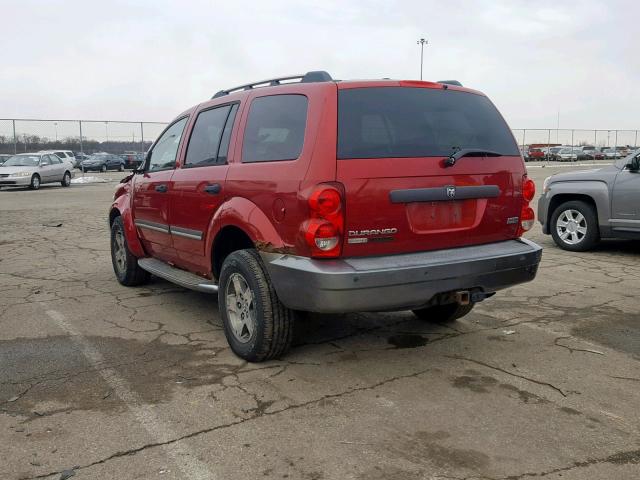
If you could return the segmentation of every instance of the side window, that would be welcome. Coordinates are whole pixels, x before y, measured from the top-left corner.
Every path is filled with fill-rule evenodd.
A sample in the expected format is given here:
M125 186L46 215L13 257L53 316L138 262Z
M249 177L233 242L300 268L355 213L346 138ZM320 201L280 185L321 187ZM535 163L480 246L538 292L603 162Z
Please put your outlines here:
M64 159L68 157L67 156L64 152L54 152L56 156L60 158L60 159Z
M60 164L63 162L55 155L51 155L47 156L49 157L50 164L54 165L55 164Z
M40 164L42 166L46 166L51 164L50 157L49 155L44 155L41 157Z
M189 142L185 160L185 167L191 167L213 165L217 163L218 152L226 121L230 110L230 106L226 105L221 107L215 108L201 112L197 117Z
M234 104L231 108L220 143L218 154L218 163L223 164L227 163L227 158L229 146L230 139L233 128L234 122L238 108L238 104Z
M308 101L306 96L300 95L274 95L254 99L251 105L244 136L242 162L259 162L297 159L302 150L306 126L307 109Z
M183 131L187 121L187 116L171 125L158 140L150 154L150 159L147 170L152 171L170 169L174 168L178 150Z

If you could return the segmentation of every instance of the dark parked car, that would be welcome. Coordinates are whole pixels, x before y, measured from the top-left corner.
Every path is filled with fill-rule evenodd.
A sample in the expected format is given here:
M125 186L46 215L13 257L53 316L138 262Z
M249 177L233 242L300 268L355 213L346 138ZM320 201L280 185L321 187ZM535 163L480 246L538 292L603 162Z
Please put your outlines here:
M144 154L135 152L127 152L119 156L124 160L125 168L134 169L139 167L143 163L144 159Z
M75 157L77 161L78 167L79 169L80 167L82 162L90 158L90 156L84 153L80 152L81 153L75 153Z
M120 156L112 154L101 153L92 155L81 163L81 167L83 171L98 171L105 172L108 170L113 170L124 171L125 167L124 161Z

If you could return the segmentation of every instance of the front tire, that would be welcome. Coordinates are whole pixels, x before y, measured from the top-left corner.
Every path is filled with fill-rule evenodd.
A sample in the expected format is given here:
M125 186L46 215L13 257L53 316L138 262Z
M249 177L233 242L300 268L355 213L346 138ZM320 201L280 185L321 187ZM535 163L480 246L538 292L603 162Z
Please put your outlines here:
M102 165L100 169L101 172L103 173L107 172L107 167L106 165Z
M464 305L457 303L448 303L450 304L436 305L421 309L413 310L415 316L422 320L438 323L450 323L470 313L474 306L474 302Z
M594 208L586 202L580 201L570 201L562 204L555 209L551 217L551 223L550 228L553 240L562 249L570 251L586 251L592 248L599 240L599 231L598 227L597 214Z
M120 164L118 170L119 172L123 172L125 169L123 164Z
M69 172L65 172L65 173L61 182L62 187L69 187L71 184L71 176Z
M137 259L129 250L124 230L124 226L120 215L114 219L111 229L111 255L114 272L119 283L126 286L132 286L141 285L147 283L150 278L150 274L138 266Z
M257 251L250 249L234 251L225 259L221 270L218 295L220 312L226 337L231 348L236 355L250 362L259 362L280 357L289 350L293 338L294 312L283 305L279 300L267 272Z
M41 184L41 180L39 175L38 174L34 174L31 179L30 185L30 189L34 190L38 190L40 188Z

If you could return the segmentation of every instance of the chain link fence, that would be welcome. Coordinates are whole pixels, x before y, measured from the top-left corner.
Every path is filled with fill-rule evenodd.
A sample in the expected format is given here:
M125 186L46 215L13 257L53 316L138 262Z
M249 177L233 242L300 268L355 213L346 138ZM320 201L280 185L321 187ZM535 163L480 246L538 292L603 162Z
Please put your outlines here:
M165 127L167 123L157 122L110 121L73 120L0 119L0 154L9 154L31 152L42 150L71 150L77 153L90 154L100 152L119 154L127 152L145 153ZM638 146L638 130L528 129L514 129L513 133L525 156L531 147L546 148L554 146L591 146L597 149L632 149Z
M70 150L76 153L92 154L99 152L106 152L116 154L128 152L145 153L165 127L166 123L156 122L108 121L68 120L0 119L0 154L9 154L31 152L42 150Z

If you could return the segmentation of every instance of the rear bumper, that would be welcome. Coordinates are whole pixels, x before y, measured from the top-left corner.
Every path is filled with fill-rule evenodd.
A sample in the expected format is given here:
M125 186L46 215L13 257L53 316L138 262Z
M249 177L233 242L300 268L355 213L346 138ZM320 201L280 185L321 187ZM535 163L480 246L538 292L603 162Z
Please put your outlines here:
M403 310L422 307L438 294L462 290L478 290L488 293L533 280L541 258L542 248L529 240L519 239L490 244L443 250L379 257L358 257L335 260L318 260L290 255L262 252L262 257L280 299L285 306L298 310L331 313L363 311L384 311Z

